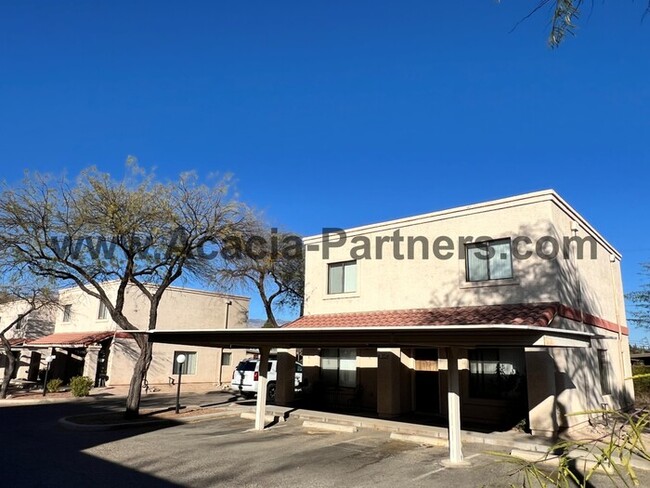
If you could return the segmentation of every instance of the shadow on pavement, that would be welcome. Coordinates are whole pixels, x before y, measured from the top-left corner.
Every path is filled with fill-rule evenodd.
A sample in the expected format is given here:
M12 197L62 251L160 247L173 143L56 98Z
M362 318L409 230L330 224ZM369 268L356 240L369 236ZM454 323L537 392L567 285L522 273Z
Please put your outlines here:
M90 432L65 430L57 422L60 417L92 413L115 412L114 407L90 404L61 403L40 405L8 406L0 408L0 431L4 442L0 443L0 457L2 461L2 486L43 487L104 487L126 486L149 487L173 487L178 485L152 475L103 460L84 452L89 448L164 428L168 428L170 424L111 431ZM132 456L137 457L139 453L133 451Z

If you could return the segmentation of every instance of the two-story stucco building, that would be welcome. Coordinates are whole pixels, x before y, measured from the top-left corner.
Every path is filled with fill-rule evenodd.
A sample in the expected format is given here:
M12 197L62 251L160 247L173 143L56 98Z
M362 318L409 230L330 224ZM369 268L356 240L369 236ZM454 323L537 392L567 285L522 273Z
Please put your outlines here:
M59 290L59 306L50 318L51 333L28 338L20 344L20 366L16 378L35 381L45 366L44 359L53 354L56 358L51 365L49 377L68 381L71 377L82 374L94 380L96 385L128 385L139 350L135 341L112 320L105 306L97 299L85 293L78 286ZM164 294L158 309L157 329L208 328L224 329L245 328L248 320L249 298L235 295L176 287L170 287ZM181 348L167 345L154 345L147 381L149 385L169 384L178 372L179 365L174 360L181 353L187 357L183 365L184 383L220 384L229 382L236 364L246 355L246 351L197 347ZM134 286L129 286L126 293L124 312L131 322L141 329L147 329L150 301ZM116 293L118 282L103 284L109 295Z
M449 424L450 463L462 462L460 423L482 423L505 429L524 422L533 434L548 436L587 420L589 416L569 414L603 408L624 408L634 402L620 266L621 255L580 215L553 191L549 190L349 229L324 229L322 234L304 239L306 257L304 316L278 330L232 331L155 331L149 335L152 342L260 348L261 355L256 428L262 429L265 406L265 359L271 346L278 348L277 403L292 402L295 347L303 350L303 375L315 401L311 405L374 413L384 417L439 416Z
M459 347L461 418L470 422L493 423L509 428L524 419L535 433L551 433L585 419L567 414L607 406L620 409L632 403L633 394L629 350L620 267L621 255L583 218L553 191L546 191L340 231L333 230L305 239L306 259L305 316L287 327L360 327L426 325L452 326L531 325L592 333L588 347L513 347L506 342L489 346L477 338L472 347ZM321 383L326 402L372 410L385 417L407 413L446 414L447 351L432 344L397 348L331 348L304 351L306 371L312 371L312 381Z

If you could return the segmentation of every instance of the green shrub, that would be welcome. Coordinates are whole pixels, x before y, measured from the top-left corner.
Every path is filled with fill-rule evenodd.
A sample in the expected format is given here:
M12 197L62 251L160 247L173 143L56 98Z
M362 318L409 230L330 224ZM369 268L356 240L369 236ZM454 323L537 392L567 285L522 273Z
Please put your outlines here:
M84 397L89 395L90 391L93 386L94 382L90 378L83 376L77 376L72 378L70 382L70 386L72 393L76 397Z
M63 381L61 379L55 378L50 380L47 383L46 388L48 392L53 393L58 391L62 385Z
M648 402L650 399L650 376L645 376L650 374L650 366L640 365L634 365L632 367L635 395L637 402L642 403Z

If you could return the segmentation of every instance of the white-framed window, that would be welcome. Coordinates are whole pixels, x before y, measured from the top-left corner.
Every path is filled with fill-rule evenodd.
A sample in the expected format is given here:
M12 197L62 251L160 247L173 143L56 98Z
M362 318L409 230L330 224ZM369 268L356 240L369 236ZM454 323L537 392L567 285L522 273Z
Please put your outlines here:
M103 301L100 300L98 312L98 320L106 320L108 316L108 311L106 306Z
M173 374L176 375L180 373L184 374L196 374L197 358L197 353L189 351L175 351L173 357ZM181 365L177 361L177 357L182 354L185 355L185 360Z
M232 353L230 352L223 352L222 355L222 366L230 366L232 363Z
M332 263L328 264L328 294L336 294L357 292L357 261L347 261L345 262Z
M466 254L466 281L473 282L493 280L508 279L513 277L511 242L509 238L466 244L465 248Z
M320 353L321 361L321 379L325 385L337 387L356 387L356 349L352 348L323 348Z
M598 349L598 363L600 379L601 391L603 395L607 395L611 394L611 389L609 377L610 375L610 367L608 358L607 354L607 350L603 349Z
M71 314L72 312L71 307L73 307L69 304L65 305L64 304L63 315L63 322L69 322L71 319Z

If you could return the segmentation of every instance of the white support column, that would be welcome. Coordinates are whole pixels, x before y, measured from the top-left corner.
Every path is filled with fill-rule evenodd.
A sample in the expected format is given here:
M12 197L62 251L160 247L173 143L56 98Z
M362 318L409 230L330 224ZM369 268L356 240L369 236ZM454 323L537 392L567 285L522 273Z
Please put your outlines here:
M265 346L260 348L259 365L259 372L258 387L256 405L255 430L263 430L265 425L266 404L268 372L268 365L270 348Z
M445 464L460 466L467 464L463 459L461 437L460 402L460 394L458 364L458 349L453 347L448 347L446 351L447 355L448 391L448 419L449 459Z

